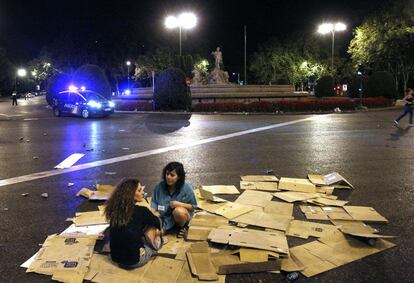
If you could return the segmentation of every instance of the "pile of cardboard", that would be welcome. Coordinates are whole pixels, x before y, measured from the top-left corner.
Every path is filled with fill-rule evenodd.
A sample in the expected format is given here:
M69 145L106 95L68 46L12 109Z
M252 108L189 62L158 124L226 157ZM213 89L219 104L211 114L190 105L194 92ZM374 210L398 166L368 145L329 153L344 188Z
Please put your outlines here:
M225 282L226 274L261 272L299 271L305 276L310 277L395 246L385 239L393 237L379 234L378 230L364 222L387 223L388 220L371 207L357 206L350 206L346 200L339 200L333 193L335 189L353 189L353 186L338 173L332 173L327 175L308 175L307 179L279 178L268 175L250 175L241 177L240 186L241 193L234 185L201 186L194 190L199 207L184 238L179 238L175 235L165 235L166 243L159 251L158 255L143 267L131 270L124 270L113 264L108 256L92 252L95 241L101 237L108 224L103 215L103 206L99 206L99 211L79 213L71 220L74 224L59 235L50 236L36 255L23 265L30 272L52 275L52 279L64 282L81 282L86 279L95 282L196 282L200 281ZM307 220L315 220L319 222L294 219L293 214L295 203L300 203L299 208ZM308 239L305 244L289 248L288 237ZM103 187L97 191L108 193L112 189ZM234 201L228 201L226 195L238 196ZM148 201L136 205L149 206ZM310 241L309 237L317 238Z

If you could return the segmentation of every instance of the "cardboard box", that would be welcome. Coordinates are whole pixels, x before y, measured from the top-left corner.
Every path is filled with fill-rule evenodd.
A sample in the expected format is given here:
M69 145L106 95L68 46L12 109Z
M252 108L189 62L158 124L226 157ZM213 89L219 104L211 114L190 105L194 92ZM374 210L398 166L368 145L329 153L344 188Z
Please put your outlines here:
M268 192L245 190L235 201L235 203L247 205L252 205L262 207L266 206L271 199L273 198L272 194Z

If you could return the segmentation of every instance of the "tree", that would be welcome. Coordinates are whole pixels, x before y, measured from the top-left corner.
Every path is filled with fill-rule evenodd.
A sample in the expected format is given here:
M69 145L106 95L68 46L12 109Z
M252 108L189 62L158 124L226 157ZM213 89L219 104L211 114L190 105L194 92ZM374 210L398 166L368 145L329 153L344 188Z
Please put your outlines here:
M13 69L11 64L9 60L6 55L6 51L2 48L0 48L0 96L6 93L8 94L11 93L13 86L13 82L14 76L12 75L13 73Z
M135 61L136 68L135 71L135 76L137 79L142 78L147 78L151 77L153 71L157 74L169 68L173 68L175 65L175 56L172 50L164 47L165 48L158 48L153 51L148 52L144 55L140 55Z
M353 61L354 65L364 64L370 72L385 71L389 72L394 75L395 87L398 92L400 81L405 89L414 69L414 28L412 24L412 17L400 16L387 12L382 12L367 19L361 26L357 27L354 33L355 35L350 44L348 51Z
M111 96L111 88L108 81L104 71L100 67L96 65L86 64L77 69L73 76L73 82L78 86L85 86L88 90L92 90L97 92L109 100Z
M281 81L285 81L290 84L297 86L303 89L304 82L311 76L318 78L326 72L326 68L314 51L320 49L317 48L312 49L313 44L308 42L304 43L302 38L299 37L294 40L287 40L282 44L278 39L273 39L261 46L259 46L259 50L253 54L249 70L254 75L256 82L263 84L272 83L277 83Z

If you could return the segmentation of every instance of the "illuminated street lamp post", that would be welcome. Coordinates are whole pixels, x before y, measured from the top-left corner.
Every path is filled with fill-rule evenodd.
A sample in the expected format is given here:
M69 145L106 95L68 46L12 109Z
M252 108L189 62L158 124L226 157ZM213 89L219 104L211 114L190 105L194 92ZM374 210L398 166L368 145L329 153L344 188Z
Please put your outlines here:
M17 77L25 77L27 75L27 71L25 69L21 68L22 69L18 69L15 77L15 84L14 89L16 93L17 91Z
M126 61L127 69L127 80L128 90L130 89L129 76L129 70L131 63L130 61Z
M182 28L186 29L190 29L195 27L197 23L197 17L192 13L187 12L180 14L178 17L174 16L168 16L165 20L165 26L169 29L173 29L178 27L179 31L179 52L180 56L182 55L181 32Z
M339 22L335 24L331 23L326 23L319 25L318 31L319 32L317 33L326 34L330 32L332 36L332 40L331 59L331 69L333 73L334 59L334 48L335 32L339 31L343 31L346 30L346 25L342 23Z

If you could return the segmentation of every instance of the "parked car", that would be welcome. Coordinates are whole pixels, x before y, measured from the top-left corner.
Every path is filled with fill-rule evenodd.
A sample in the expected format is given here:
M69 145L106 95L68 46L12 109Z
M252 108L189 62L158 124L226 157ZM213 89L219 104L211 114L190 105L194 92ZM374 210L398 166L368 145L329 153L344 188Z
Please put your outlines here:
M93 91L87 90L82 91L64 91L60 92L56 95L54 95L52 104L53 108L53 114L57 117L66 114L70 115L81 116L84 118L88 118L96 116L100 116L105 117L111 115L114 111L115 106L114 102L107 99L98 93Z

